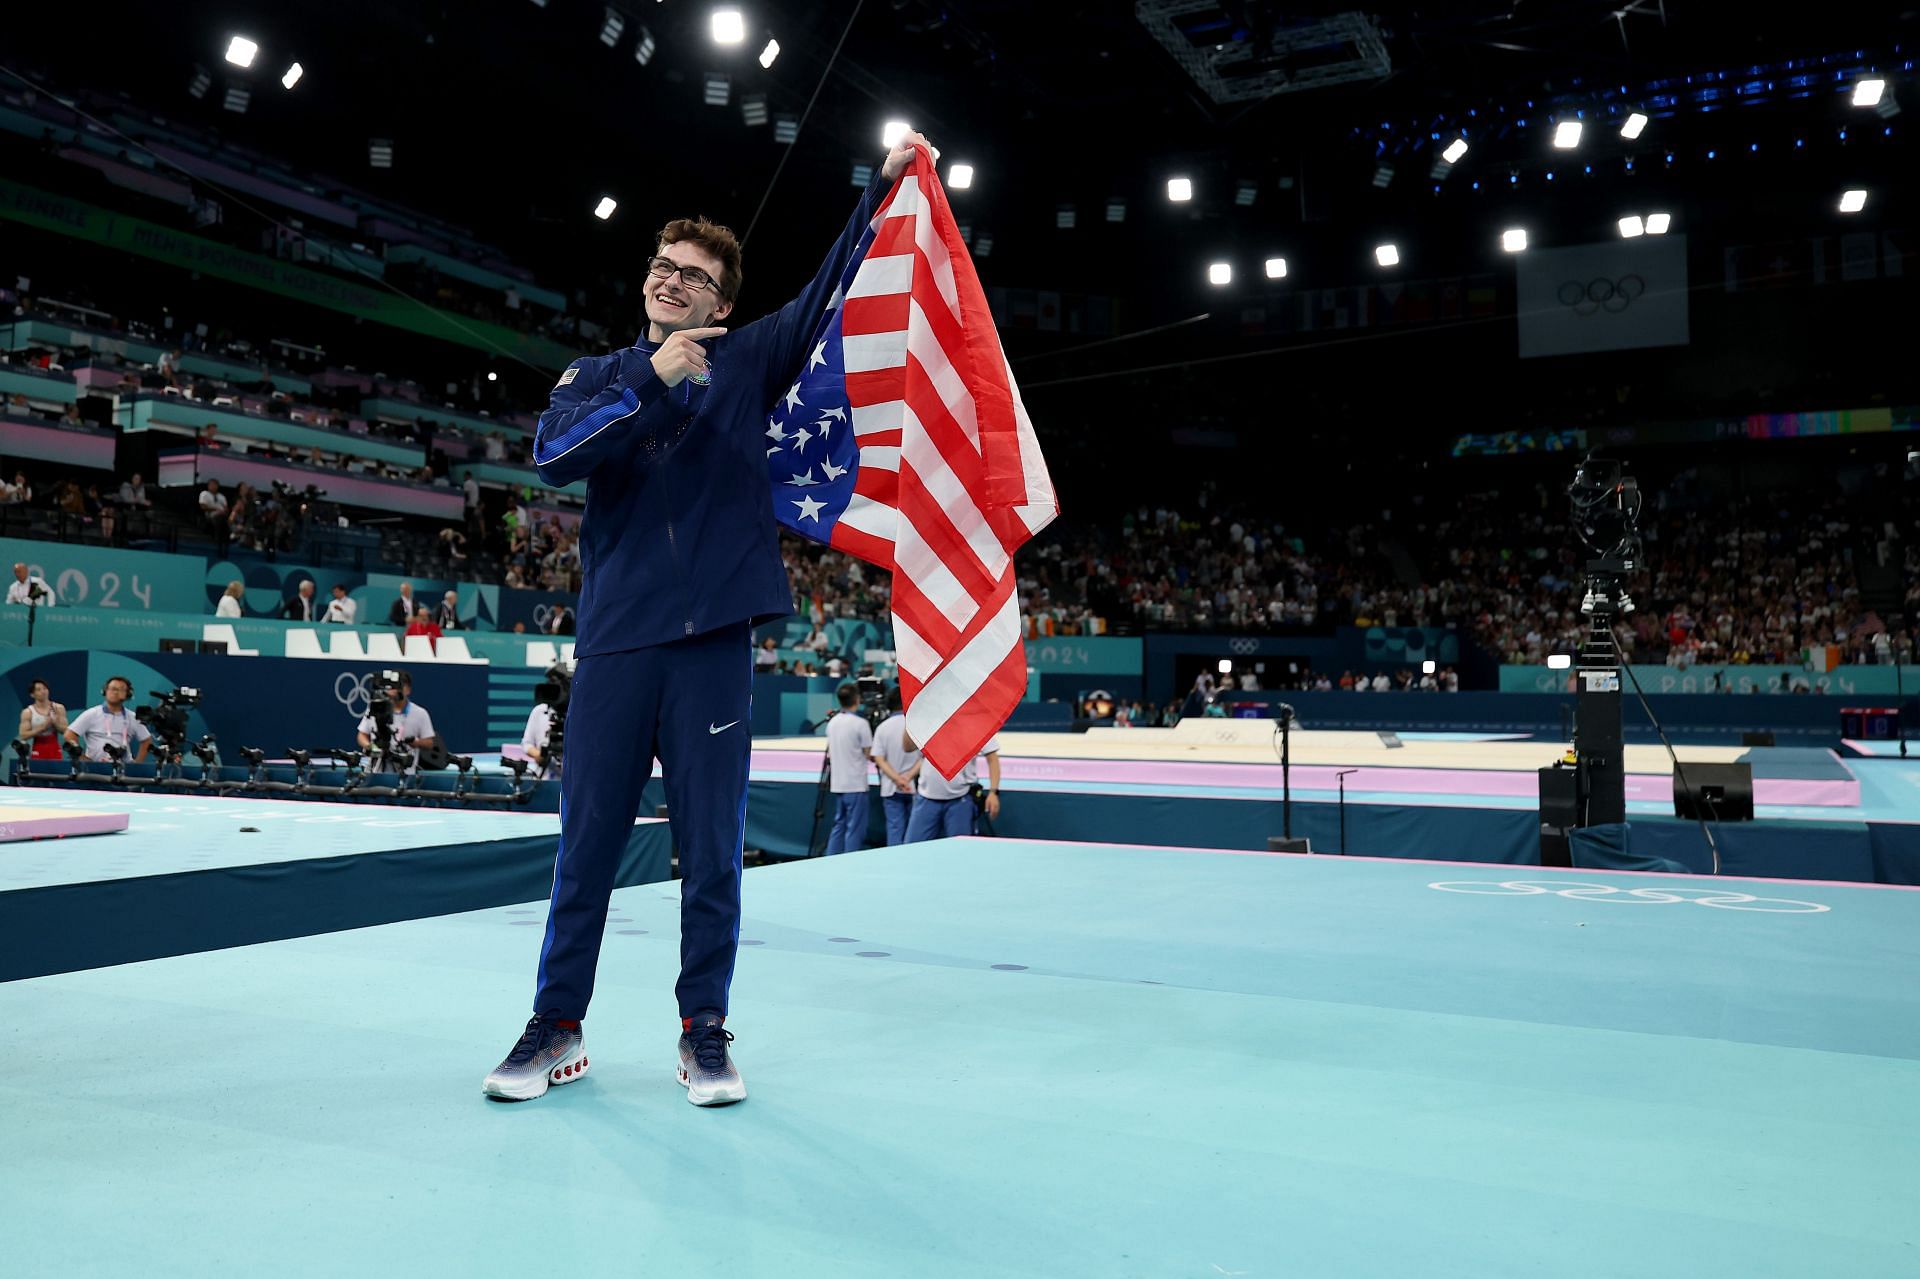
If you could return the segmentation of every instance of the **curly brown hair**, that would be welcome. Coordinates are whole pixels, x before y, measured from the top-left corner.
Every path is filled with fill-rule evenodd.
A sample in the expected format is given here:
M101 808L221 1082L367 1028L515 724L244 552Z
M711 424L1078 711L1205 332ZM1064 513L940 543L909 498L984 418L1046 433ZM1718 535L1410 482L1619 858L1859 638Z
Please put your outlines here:
M742 282L742 252L740 242L732 229L702 217L673 219L659 232L657 252L663 251L668 245L684 242L692 243L718 260L722 266L719 287L720 295L729 302L737 298Z

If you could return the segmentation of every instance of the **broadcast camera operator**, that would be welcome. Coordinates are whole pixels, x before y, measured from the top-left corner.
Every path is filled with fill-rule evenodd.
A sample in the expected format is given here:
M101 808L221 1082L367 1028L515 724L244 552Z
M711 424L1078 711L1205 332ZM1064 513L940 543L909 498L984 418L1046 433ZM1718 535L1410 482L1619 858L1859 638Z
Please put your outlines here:
M107 746L115 746L127 753L130 762L144 762L149 751L151 735L146 725L126 709L126 703L133 695L133 685L123 676L112 676L103 685L103 703L87 709L70 722L64 737L69 746L82 748L86 759L101 762L111 761ZM138 742L137 752L133 748L133 742Z
M565 723L570 694L571 672L565 663L558 663L545 672L545 681L534 689L536 704L530 714L524 730L521 744L524 755L537 767L536 778L557 778L562 776Z
M384 670L373 681L368 712L359 723L357 737L360 748L370 753L377 771L389 771L378 766L405 763L407 772L417 768L418 753L437 744L434 727L426 708L410 701L411 689L410 673L404 670ZM406 751L396 751L395 747L405 747Z

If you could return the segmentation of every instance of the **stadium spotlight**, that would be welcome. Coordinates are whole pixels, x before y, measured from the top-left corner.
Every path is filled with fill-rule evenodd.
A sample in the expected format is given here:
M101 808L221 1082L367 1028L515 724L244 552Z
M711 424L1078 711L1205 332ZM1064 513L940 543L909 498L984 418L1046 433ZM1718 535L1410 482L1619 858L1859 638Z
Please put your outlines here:
M603 25L599 34L600 41L609 48L615 47L624 31L626 21L625 16L609 6L604 13Z
M1265 274L1268 279L1278 279L1285 278L1287 274L1287 260L1283 257L1267 258L1264 265Z
M874 170L872 164L855 163L852 168L850 175L850 184L857 188L863 188L871 182Z
M974 169L973 165L956 163L950 166L947 185L949 189L960 190L969 189L973 183Z
M1106 221L1110 223L1123 223L1126 215L1126 200L1122 197L1110 197L1106 205Z
M301 64L295 62L288 67L281 80L284 89L292 89L300 80L304 73Z
M889 120L883 127L881 141L883 149L889 152L895 147L904 135L912 130L911 123L897 120Z
M393 152L393 144L390 139L371 138L368 145L369 167L384 169L392 168Z
M1056 215L1056 229L1073 229L1076 225L1077 217L1075 207L1071 204L1063 204L1058 207Z
M194 74L189 85L189 95L196 99L203 98L211 86L211 77L209 73L203 66L195 65Z
M1573 149L1579 145L1583 129L1581 122L1577 120L1561 121L1556 127L1553 142L1554 147L1560 149Z
M1469 151L1469 145L1463 137L1458 137L1446 147L1441 156L1448 164L1455 164Z
M1372 180L1372 185L1377 188L1386 189L1391 183L1395 172L1394 165L1383 163L1376 167Z
M781 51L781 47L777 39L770 38L758 57L759 64L765 69L770 69Z
M1257 185L1250 181L1244 181L1237 182L1235 194L1235 205L1241 207L1249 207L1255 204L1257 197Z
M1193 186L1190 178L1184 177L1169 178L1167 185L1167 198L1173 202L1185 202L1191 200L1193 193Z
M243 87L234 86L227 88L223 105L226 110L237 113L245 113L250 101L250 91Z
M1208 266L1207 275L1209 283L1215 286L1223 286L1231 283L1233 272L1231 264L1227 262L1214 262Z
M640 29L634 50L635 61L642 66L648 65L652 59L657 49L657 43L652 32L643 25Z
M1374 255L1379 265L1383 267L1390 267L1398 264L1400 259L1397 247L1394 243L1384 243L1375 248Z
M1867 192L1862 189L1851 189L1844 192L1839 203L1839 211L1848 214L1856 213L1862 210L1866 204Z
M1858 107L1873 107L1879 103L1885 90L1885 80L1878 78L1866 78L1855 83L1851 104Z
M711 16L711 34L716 43L730 45L742 43L745 38L745 23L740 10L730 7L715 9Z
M617 208L617 203L612 196L603 196L598 203L593 211L596 218L604 221L609 219Z
M498 372L490 370L487 375L487 380L490 382L497 382L498 378Z
M994 246L993 236L987 232L982 232L972 245L972 251L975 257L982 258L989 256Z
M1645 225L1640 215L1630 215L1618 219L1618 225L1619 233L1622 238L1632 238L1640 236L1645 232Z
M1630 114L1620 129L1620 136L1629 140L1638 139L1648 122L1648 117L1642 113L1635 112Z
M244 69L250 68L258 51L257 42L243 36L236 35L231 37L229 45L225 53L225 61Z
M1671 215L1665 212L1658 212L1647 215L1645 223L1645 232L1650 235L1659 235L1664 234L1670 229Z
M705 75L703 101L708 106L725 106L730 98L730 79L725 73L709 72Z
M797 141L799 124L798 117L790 113L781 113L774 116L774 140L779 144L790 145Z
M756 126L765 125L769 118L766 94L744 95L741 105L743 121L747 126Z
M1549 655L1547 659L1548 669L1563 670L1571 668L1571 655L1562 653Z
M1523 252L1528 246L1528 232L1522 228L1509 228L1502 232L1502 247L1504 251L1511 253Z

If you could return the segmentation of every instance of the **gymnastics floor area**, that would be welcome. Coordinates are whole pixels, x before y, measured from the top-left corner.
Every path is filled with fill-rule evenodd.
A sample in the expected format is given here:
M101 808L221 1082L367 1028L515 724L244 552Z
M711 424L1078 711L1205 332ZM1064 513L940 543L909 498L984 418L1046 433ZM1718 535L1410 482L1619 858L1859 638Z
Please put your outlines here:
M679 900L671 880L616 891L588 1031L591 1073L528 1104L488 1102L479 1084L526 1018L545 896L516 904L46 976L0 985L0 1021L13 1067L0 1080L10 1249L75 1274L716 1273L745 1276L1912 1276L1920 1266L1910 1191L1920 1167L1920 891L1860 884L1773 882L972 837L750 870L730 1027L751 1098L720 1111L690 1107L673 1076Z
M1083 733L1001 733L1002 811L993 833L1017 837L1259 849L1288 829L1279 743L1272 720L1189 720L1172 729L1096 729ZM1528 864L1539 859L1538 769L1563 757L1568 745L1507 734L1407 733L1388 741L1379 733L1296 730L1290 740L1291 835L1308 837L1315 852ZM1832 749L1684 745L1677 748L1680 765L1746 762L1752 769L1756 819L1714 823L1720 874L1920 884L1920 756L1843 757ZM748 845L788 858L824 848L827 822L814 823L825 739L818 736L755 739L748 814ZM1625 747L1627 808L1635 851L1663 857L1699 873L1715 873L1713 854L1697 822L1675 816L1673 762L1659 745ZM868 841L884 841L876 803Z

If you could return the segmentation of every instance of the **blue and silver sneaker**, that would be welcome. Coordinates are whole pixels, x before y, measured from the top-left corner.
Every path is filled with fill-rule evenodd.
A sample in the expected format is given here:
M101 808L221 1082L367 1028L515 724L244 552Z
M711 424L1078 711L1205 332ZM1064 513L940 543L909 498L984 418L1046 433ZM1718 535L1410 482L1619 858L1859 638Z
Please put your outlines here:
M530 1019L521 1037L505 1059L485 1080L482 1091L488 1096L505 1100L527 1100L542 1096L550 1086L572 1082L584 1076L589 1066L582 1030L578 1021L562 1026L552 1017L538 1013Z
M714 1014L703 1014L694 1018L679 1040L678 1080L688 1088L688 1100L697 1106L716 1106L738 1102L746 1099L746 1089L740 1074L731 1061L727 1046L735 1037L723 1028L723 1018Z

